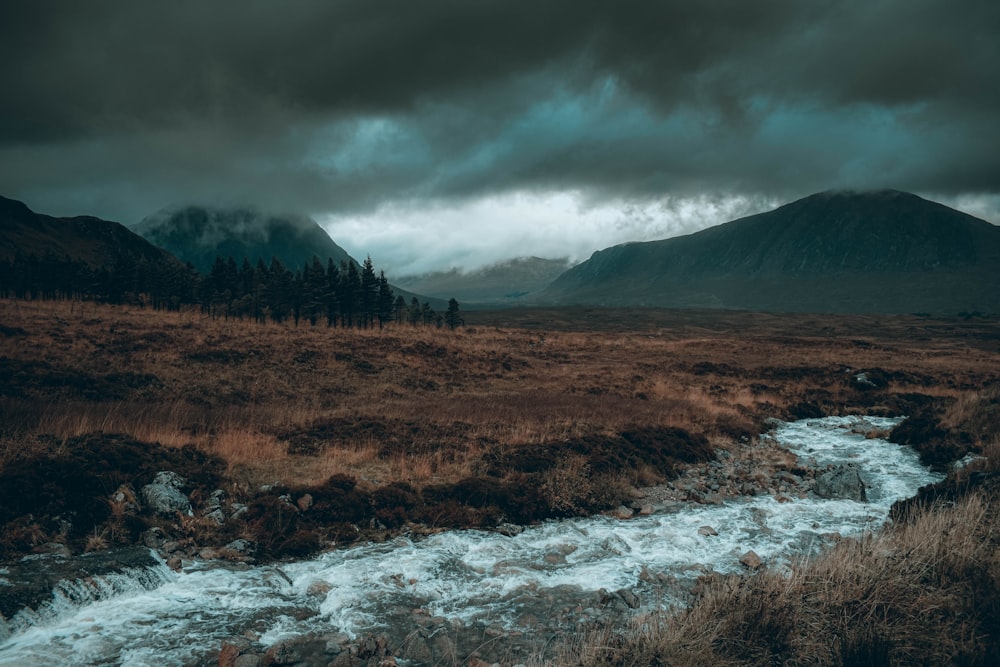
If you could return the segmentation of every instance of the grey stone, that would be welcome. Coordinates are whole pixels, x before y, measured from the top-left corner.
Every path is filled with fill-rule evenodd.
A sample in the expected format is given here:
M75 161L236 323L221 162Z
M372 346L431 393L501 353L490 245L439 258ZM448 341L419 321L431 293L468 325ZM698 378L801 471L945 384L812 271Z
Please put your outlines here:
M751 570L755 570L759 569L763 566L763 562L757 554L752 550L748 550L739 560L740 564Z
M155 477L153 483L142 487L141 494L148 507L155 513L166 516L173 516L177 511L191 516L192 510L189 498L180 490L185 486L186 482L183 478L175 473L167 471L160 471Z
M218 525L222 525L226 522L226 517L224 513L221 509L217 508L205 515L205 517L212 520Z
M816 478L813 488L814 493L821 498L830 499L840 498L853 500L867 503L866 486L860 475L858 465L850 463L839 466L822 474Z
M163 546L166 541L166 536L160 528L154 526L142 533L141 538L142 543L147 547L153 549L158 549Z
M628 589L619 589L615 594L631 609L637 609L640 605L640 601L637 595Z

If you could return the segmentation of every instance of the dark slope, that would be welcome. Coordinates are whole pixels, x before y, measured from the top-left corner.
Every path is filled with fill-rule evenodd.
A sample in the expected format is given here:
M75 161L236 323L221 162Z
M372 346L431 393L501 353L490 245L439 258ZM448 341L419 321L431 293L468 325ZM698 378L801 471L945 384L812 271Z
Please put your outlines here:
M194 206L166 209L146 218L134 227L135 231L151 242L169 251L181 259L190 262L202 273L209 273L216 256L232 257L239 263L245 256L255 263L259 258L270 264L272 257L278 257L287 268L296 269L315 255L325 264L330 257L338 264L344 261L354 261L314 220L304 216L275 216L244 208L216 209Z
M765 213L743 218L686 236L654 242L626 244L599 251L587 261L566 272L539 295L539 302L602 305L639 305L681 307L716 307L759 310L813 312L956 313L961 311L1000 312L1000 227L911 194L891 190L867 193L831 192L817 194Z
M542 289L565 271L570 265L568 260L546 259L535 257L523 257L509 260L466 273L456 269L445 272L436 272L402 278L397 281L398 285L432 297L445 299L454 297L464 305L493 306L515 305L522 299Z
M32 212L23 202L0 197L0 259L12 259L19 254L25 257L34 256L40 259L50 254L61 260L65 258L99 269L113 266L117 263L130 264L140 259L144 260L150 265L174 270L182 266L176 258L118 223L87 216L57 218Z

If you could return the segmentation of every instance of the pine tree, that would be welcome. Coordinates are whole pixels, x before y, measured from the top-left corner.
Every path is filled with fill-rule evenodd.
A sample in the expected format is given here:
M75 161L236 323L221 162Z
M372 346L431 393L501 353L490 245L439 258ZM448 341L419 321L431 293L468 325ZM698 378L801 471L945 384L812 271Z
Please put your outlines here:
M394 299L393 291L389 285L388 280L385 275L384 271L380 271L378 283L377 312L380 331L383 328L384 324L393 320L394 314Z
M360 278L361 282L361 301L362 325L365 329L373 325L377 310L379 286L370 255L364 261Z
M456 327L464 325L464 321L459 314L459 304L455 298L451 298L448 303L448 307L444 317L444 322L450 329L454 330Z

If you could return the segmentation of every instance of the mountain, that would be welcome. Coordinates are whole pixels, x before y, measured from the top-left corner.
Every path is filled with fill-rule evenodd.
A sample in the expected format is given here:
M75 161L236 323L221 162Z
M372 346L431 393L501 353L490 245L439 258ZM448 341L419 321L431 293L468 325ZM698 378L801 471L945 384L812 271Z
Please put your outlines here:
M541 290L570 267L568 259L546 259L535 257L521 257L488 266L475 271L465 272L455 269L445 272L436 272L402 278L396 281L399 286L433 297L445 299L454 297L463 305L513 305L520 299Z
M139 260L173 270L181 266L177 259L161 248L157 247L119 223L88 216L61 218L35 213L20 201L0 197L0 260L12 260L19 254L25 257L34 256L40 259L48 255L61 260L65 258L98 269L125 263L130 264Z
M767 212L725 223L690 235L658 241L626 244L604 249L562 275L536 297L538 303L680 307L709 307L768 311L906 313L1000 312L1000 227L917 196L893 190L869 192L832 191L816 194Z
M304 216L272 216L250 208L211 208L196 206L184 206L165 209L142 220L132 228L149 241L169 251L184 261L190 262L202 273L209 273L216 256L233 257L238 263L246 256L254 263L260 258L269 264L273 256L278 257L287 268L296 269L315 255L319 257L325 266L327 259L331 258L338 264L344 261L354 261L344 249L337 245L316 221Z

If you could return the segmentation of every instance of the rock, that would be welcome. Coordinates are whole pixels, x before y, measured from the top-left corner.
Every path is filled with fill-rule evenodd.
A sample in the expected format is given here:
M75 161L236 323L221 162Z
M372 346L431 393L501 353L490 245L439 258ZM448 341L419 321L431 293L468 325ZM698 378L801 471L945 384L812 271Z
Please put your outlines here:
M241 651L240 647L225 642L222 647L219 654L217 663L218 667L235 667L235 660L241 655Z
M218 508L222 506L226 498L226 492L221 489L217 489L212 492L209 498L205 503L205 508Z
M186 480L175 473L167 471L160 471L155 477L153 483L142 487L141 494L146 504L153 512L165 516L172 516L179 512L189 515L193 514L189 499L181 490L186 484Z
M326 635L326 651L331 654L339 654L344 650L344 646L350 642L350 636L343 632Z
M399 653L401 658L420 664L433 664L433 657L430 648L425 638L416 633L411 633L404 641Z
M719 534L713 527L705 525L698 528L698 534L702 536L716 536Z
M624 603L631 609L637 609L640 605L640 601L637 595L628 589L619 589L616 593L617 596L621 598Z
M318 580L310 583L306 590L306 594L312 597L325 598L331 589L332 591L332 586L329 582Z
M350 652L344 651L339 654L329 663L328 667L358 667L365 664L362 659L352 656Z
M819 497L829 499L840 498L854 500L860 502L867 502L866 486L860 475L858 465L851 463L839 466L822 474L816 478L812 491Z
M757 554L752 550L748 550L739 560L740 564L751 570L758 570L763 566L763 562Z
M161 528L154 526L143 532L140 539L143 545L151 549L159 549L166 543L166 537Z
M267 652L266 656L267 664L272 665L288 665L293 664L299 661L299 655L291 645L286 642L281 642L276 645L271 647Z
M250 555L255 549L255 545L247 540L241 538L233 541L226 545L225 549L232 551L240 555Z
M238 519L244 515L248 510L248 506L244 504L238 503L232 503L230 507L231 512L230 515L230 519Z
M505 536L513 537L521 534L524 530L523 526L518 525L506 522L498 525L495 531Z
M212 511L206 514L204 517L212 521L217 525L222 525L226 522L226 517L224 513L221 509L217 508Z
M237 657L233 663L233 667L263 667L264 663L264 659L259 655L250 653L246 653Z
M629 508L625 506L620 506L611 512L615 518L623 520L632 518L634 512Z
M72 555L71 550L64 544L53 542L47 542L33 548L33 553L38 554L48 554L68 558Z

